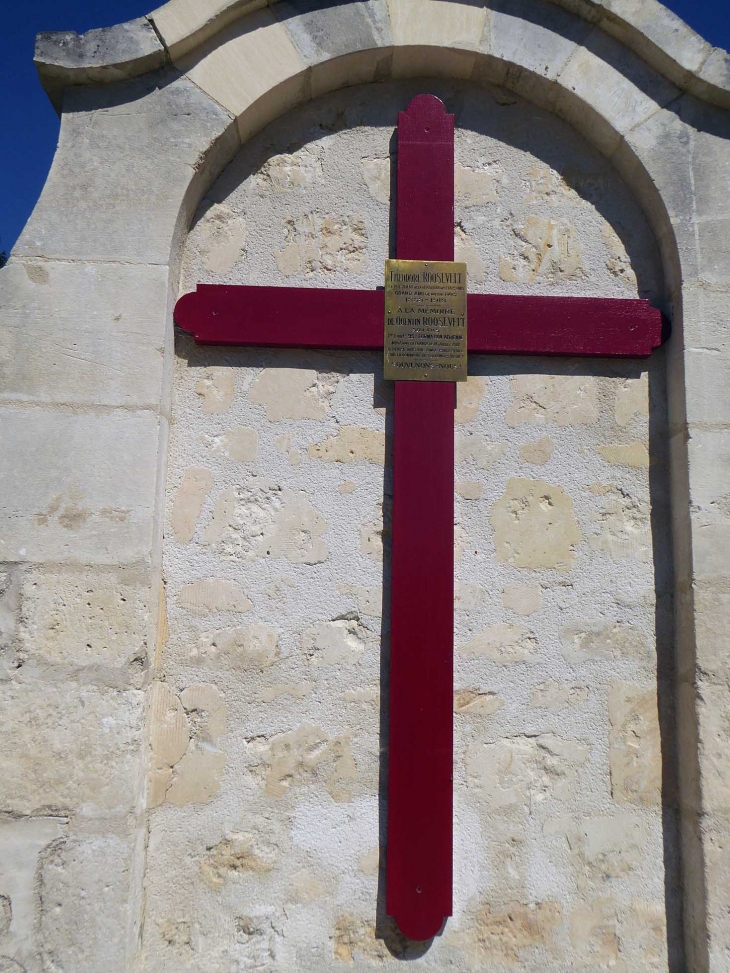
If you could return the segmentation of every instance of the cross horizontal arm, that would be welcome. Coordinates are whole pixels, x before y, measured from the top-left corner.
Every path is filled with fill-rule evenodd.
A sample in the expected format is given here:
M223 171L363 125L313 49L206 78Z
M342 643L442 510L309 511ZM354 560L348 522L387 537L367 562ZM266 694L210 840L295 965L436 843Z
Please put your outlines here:
M383 346L384 291L201 284L179 300L175 309L176 324L193 334L197 342L229 345L334 349L380 350ZM643 300L469 294L468 299L468 351L474 353L581 356L590 357L646 357L662 342L662 314Z

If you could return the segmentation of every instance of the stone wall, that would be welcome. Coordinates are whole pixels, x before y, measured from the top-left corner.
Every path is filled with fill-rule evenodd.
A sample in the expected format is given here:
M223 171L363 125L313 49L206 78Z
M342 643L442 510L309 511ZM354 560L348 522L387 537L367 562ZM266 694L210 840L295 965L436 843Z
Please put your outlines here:
M424 949L404 941L384 918L382 887L383 804L381 754L387 717L383 580L388 578L392 394L379 355L200 348L178 334L170 447L164 564L167 611L152 694L152 759L143 961L147 970L313 970L389 966ZM671 572L666 499L666 414L661 352L648 363L473 357L456 408L455 913L420 964L429 969L563 969L666 970L681 957L672 721ZM455 258L467 261L471 291L665 299L657 247L635 200L604 158L561 122L506 91L430 81L365 86L325 97L278 120L245 147L209 191L194 220L184 253L182 291L204 282L337 287L379 287L389 246L392 133L397 111L422 89L439 94L457 118Z

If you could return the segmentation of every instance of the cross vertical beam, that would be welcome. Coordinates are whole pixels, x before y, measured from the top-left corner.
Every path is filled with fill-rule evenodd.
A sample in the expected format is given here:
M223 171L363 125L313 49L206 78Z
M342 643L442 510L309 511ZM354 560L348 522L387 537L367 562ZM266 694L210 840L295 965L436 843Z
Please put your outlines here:
M422 941L435 935L452 911L453 711L454 384L449 382L397 382L395 388L388 794L386 909L406 936ZM435 96L420 95L398 119L397 222L397 258L453 261L454 207L454 119Z

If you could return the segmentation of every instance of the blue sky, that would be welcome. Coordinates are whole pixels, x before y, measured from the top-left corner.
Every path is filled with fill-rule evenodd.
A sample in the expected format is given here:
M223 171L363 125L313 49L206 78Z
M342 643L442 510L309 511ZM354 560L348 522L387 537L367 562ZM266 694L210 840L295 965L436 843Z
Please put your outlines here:
M74 30L79 33L93 28L107 26L144 15L159 4L143 0L29 0L25 3L7 3L2 15L2 57L0 61L0 162L0 250L9 250L20 233L42 188L51 163L58 135L58 120L39 82L32 60L35 34L42 30ZM715 45L730 49L730 3L726 0L665 0L666 4L696 30Z

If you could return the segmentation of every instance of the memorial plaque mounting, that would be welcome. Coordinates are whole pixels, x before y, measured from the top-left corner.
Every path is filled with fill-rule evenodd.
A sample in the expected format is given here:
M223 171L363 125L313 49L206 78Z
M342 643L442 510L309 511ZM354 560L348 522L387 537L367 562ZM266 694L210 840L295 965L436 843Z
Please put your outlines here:
M466 264L457 262L390 259L385 264L384 379L389 380L438 381L460 382L467 380Z

